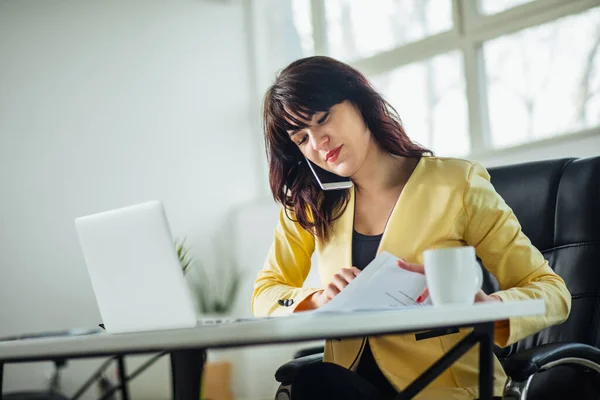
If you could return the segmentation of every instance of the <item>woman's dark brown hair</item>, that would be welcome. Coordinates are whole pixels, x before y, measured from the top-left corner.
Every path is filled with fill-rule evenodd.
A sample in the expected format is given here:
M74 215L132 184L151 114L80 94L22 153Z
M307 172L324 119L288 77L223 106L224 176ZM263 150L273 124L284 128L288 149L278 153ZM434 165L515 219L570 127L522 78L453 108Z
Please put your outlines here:
M314 56L295 61L279 73L274 83L266 92L263 108L266 151L269 164L269 182L275 200L279 202L289 211L293 211L297 222L321 240L328 241L331 233L331 223L341 215L349 202L349 190L323 191L315 180L300 150L289 136L288 131L307 128L305 121L310 121L315 113L327 111L333 106L347 100L357 107L376 142L384 151L397 156L418 158L431 152L425 148L412 142L406 134L396 111L371 85L361 73L348 65L328 57Z

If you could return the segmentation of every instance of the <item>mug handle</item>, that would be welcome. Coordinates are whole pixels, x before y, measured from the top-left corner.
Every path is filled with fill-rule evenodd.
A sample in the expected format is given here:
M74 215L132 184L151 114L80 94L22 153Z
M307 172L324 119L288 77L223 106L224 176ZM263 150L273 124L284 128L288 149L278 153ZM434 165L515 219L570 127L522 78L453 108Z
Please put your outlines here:
M473 265L475 269L476 273L475 280L475 284L474 297L481 288L483 283L483 275L482 270L480 266L477 262L474 262Z

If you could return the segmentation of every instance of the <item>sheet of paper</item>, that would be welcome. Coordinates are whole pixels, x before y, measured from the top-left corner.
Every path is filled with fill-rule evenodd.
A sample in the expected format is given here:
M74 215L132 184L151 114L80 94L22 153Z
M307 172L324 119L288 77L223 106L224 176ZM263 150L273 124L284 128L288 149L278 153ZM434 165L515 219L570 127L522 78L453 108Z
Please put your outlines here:
M423 304L416 303L416 299L421 293L426 285L425 277L421 274L410 272L398 267L396 257L387 252L382 252L345 288L327 304L320 308L315 312L338 312L351 311L396 309L406 307L421 307L431 304L428 298Z

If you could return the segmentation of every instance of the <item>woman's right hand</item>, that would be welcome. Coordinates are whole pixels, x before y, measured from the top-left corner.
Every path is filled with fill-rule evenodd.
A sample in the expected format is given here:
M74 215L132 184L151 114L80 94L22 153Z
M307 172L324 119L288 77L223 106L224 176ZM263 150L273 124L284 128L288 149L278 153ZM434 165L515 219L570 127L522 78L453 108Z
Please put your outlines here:
M311 298L311 302L313 303L313 309L319 308L326 304L345 288L361 272L358 268L354 267L345 267L339 270L332 278L331 282L327 285L323 291L316 292Z

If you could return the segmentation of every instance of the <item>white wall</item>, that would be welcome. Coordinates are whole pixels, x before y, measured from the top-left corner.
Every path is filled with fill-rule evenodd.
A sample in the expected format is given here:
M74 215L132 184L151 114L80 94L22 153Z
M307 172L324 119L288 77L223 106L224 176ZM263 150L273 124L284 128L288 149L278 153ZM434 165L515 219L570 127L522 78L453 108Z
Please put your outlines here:
M101 321L74 232L73 219L77 216L156 198L164 200L174 235L185 236L200 256L213 257L203 239L212 237L231 208L257 197L256 153L260 146L249 108L250 89L244 8L240 1L179 0L144 1L0 0L0 335L72 327L93 327ZM4 390L42 387L49 364L6 365ZM152 371L134 384L134 398L167 399L170 388L168 375ZM75 361L65 375L67 393L80 385L98 362ZM159 371L167 371L167 364L163 361Z
M600 134L598 129L590 131L588 135L582 135L576 136L567 140L560 140L523 146L523 148L511 149L504 150L499 152L472 157L487 167L517 163L549 159L575 157L588 157L600 155Z

